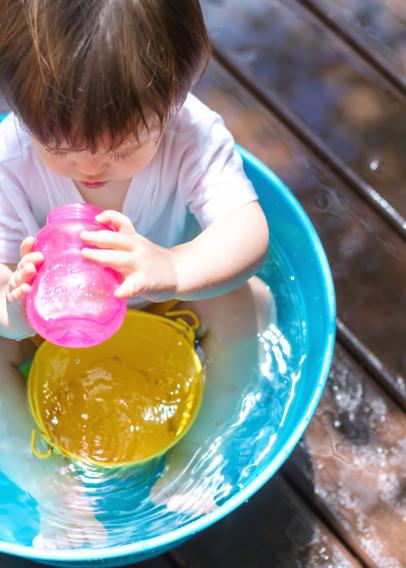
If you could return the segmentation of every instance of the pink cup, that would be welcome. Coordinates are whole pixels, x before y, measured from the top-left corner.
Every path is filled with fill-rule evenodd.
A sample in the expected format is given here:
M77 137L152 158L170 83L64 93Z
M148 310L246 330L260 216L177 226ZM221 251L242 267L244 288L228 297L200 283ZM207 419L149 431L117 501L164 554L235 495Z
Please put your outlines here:
M97 222L94 217L103 210L90 204L74 203L54 208L47 216L47 224L38 232L34 249L42 252L45 260L39 267L26 302L27 316L32 326L41 336L53 343L67 347L87 347L101 343L113 335L122 324L126 311L126 301L114 297L114 292L122 281L122 276L114 270L100 266L83 258L81 251L84 245L80 237L82 231L110 230L109 228Z

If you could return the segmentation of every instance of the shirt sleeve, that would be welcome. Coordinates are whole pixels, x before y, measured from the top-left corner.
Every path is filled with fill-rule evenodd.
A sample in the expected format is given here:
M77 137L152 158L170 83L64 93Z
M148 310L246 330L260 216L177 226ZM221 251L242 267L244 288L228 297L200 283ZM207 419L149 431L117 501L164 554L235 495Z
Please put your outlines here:
M253 187L245 174L241 157L235 147L235 143L231 134L225 126L223 120L217 113L210 112L211 124L200 129L196 128L192 140L184 154L180 169L180 182L188 208L196 218L203 229L222 217L243 205L258 199Z
M27 197L17 181L10 175L0 171L0 263L17 264L20 259L20 245L23 239L30 235L35 236L38 230L38 226L29 205Z

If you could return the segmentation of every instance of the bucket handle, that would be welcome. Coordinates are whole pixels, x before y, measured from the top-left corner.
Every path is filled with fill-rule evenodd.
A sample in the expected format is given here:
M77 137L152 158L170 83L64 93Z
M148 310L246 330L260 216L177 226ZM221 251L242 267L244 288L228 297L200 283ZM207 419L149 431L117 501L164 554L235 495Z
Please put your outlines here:
M32 431L31 438L31 448L32 452L37 458L42 459L48 459L52 454L52 447L48 446L48 450L45 452L41 452L41 451L37 449L36 444L37 436L37 432L34 428Z
M197 315L193 311L187 310L171 310L167 312L166 311L165 316L171 319L173 318L178 325L182 326L187 337L189 341L193 344L195 337L195 332L199 329L200 325L200 321ZM192 322L190 323L184 318L186 318Z

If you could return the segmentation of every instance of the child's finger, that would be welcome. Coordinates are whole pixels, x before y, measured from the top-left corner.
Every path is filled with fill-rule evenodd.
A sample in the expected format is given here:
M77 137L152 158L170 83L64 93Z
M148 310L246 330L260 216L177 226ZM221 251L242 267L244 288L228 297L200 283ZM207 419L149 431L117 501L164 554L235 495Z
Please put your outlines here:
M85 244L92 245L101 248L116 250L130 251L134 250L134 241L128 237L130 235L109 231L100 230L102 231L83 231L80 236L82 240Z
M30 282L35 274L36 270L35 266L31 264L27 265L29 266L22 268L24 269L17 270L11 274L8 284L8 289L10 293L15 289L22 285L23 283Z
M123 214L117 211L113 210L106 210L101 213L95 217L96 221L103 224L110 226L118 232L126 234L136 234L133 224L129 218Z
M35 238L31 236L29 236L24 239L21 243L20 248L20 256L22 257L31 252L33 246L35 242Z
M119 250L112 250L83 248L82 253L83 257L105 267L111 268L119 272L125 272L130 269L129 260L129 256L127 252Z
M44 258L43 254L39 251L34 251L36 252L31 252L24 255L23 257L20 261L17 267L18 270L23 268L23 267L29 263L30 263L36 266L37 265L41 264L44 260Z
M24 283L31 281L33 277L36 273L36 269L35 265L31 263L27 263L24 267L19 270L18 269L15 273L14 280L15 287L21 286Z
M124 299L128 299L140 293L144 290L143 282L141 276L137 273L131 273L125 280L116 290L114 294L116 298Z
M26 283L23 283L23 284L15 288L10 292L8 296L11 301L18 301L23 299L30 292L31 288L30 284Z

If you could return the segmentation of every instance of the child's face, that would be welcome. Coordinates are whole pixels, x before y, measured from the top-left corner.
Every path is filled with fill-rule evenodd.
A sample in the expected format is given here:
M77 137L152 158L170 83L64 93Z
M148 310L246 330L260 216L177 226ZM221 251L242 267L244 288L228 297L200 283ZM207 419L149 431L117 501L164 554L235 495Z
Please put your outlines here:
M108 151L108 140L102 140L96 151L70 149L67 144L62 144L57 148L45 147L33 139L33 146L41 161L52 171L62 176L70 178L74 181L88 188L96 189L108 186L109 182L125 181L130 179L149 164L157 151L162 136L159 131L152 131L149 136L140 137L140 143L134 138L129 138L113 151Z

